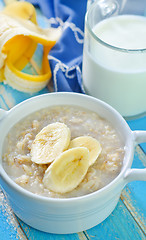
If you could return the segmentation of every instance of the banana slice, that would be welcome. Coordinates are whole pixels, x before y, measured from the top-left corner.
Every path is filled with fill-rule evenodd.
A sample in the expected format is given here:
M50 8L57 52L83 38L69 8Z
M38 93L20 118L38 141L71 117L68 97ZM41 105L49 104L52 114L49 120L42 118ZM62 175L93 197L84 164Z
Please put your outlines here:
M56 159L63 151L67 149L70 142L70 129L63 123L55 122L57 123L54 123L50 124L42 129L36 136L32 144L31 151L31 161L36 163L39 164L45 164L50 163Z
M43 182L46 188L52 191L59 193L64 193L69 192L76 188L78 186L85 176L87 172L89 165L89 152L87 148L82 147L78 147L76 148L70 149L63 152L48 168L45 173L43 180Z
M78 137L74 139L70 142L69 148L81 147L85 147L88 148L89 152L89 165L91 166L96 160L101 152L102 149L100 144L95 138L88 136L80 136L82 137Z

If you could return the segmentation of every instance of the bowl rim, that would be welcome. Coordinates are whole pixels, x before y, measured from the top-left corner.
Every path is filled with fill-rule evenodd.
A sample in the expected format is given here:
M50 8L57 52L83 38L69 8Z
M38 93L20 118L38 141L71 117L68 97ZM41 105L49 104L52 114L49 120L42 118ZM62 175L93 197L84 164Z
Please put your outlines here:
M125 173L129 166L130 162L130 157L133 153L133 143L132 132L130 128L124 119L120 114L120 113L116 111L113 107L103 101L88 95L78 93L66 92L55 92L51 93L48 93L35 96L28 99L16 105L11 109L7 112L8 115L15 114L15 110L22 107L23 109L23 105L36 100L36 99L43 98L45 99L49 96L55 95L72 96L70 95L78 96L82 98L86 98L92 100L90 101L95 101L99 104L105 106L108 110L113 112L113 116L114 115L118 117L118 122L119 120L129 134L127 134L128 136L128 141L127 146L128 144L128 151L126 145L125 151L125 155L123 160L123 162L125 158L129 159L123 166L119 174L109 183L105 186L98 190L88 194L82 196L66 198L53 198L36 194L29 191L20 186L12 180L6 172L3 167L2 160L0 163L0 176L13 190L18 192L26 197L32 198L36 200L40 200L46 202L58 203L59 202L76 202L90 199L91 198L97 198L97 196L101 196L107 192L111 191L114 185L119 185L119 182L120 184L122 179L123 181L122 185L124 186L126 183L126 181L124 181L124 177ZM39 109L43 109L45 107L43 107ZM6 119L4 117L2 121Z

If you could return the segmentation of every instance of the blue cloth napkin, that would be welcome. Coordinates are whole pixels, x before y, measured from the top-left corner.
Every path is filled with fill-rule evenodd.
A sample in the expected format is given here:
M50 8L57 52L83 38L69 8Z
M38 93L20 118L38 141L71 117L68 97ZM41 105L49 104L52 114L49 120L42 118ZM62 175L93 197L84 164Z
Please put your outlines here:
M31 2L35 7L39 7L44 15L48 18L48 22L54 27L58 27L59 26L63 27L63 33L60 39L50 52L49 57L50 66L52 71L52 75L54 86L54 90L57 91L80 92L80 93L84 92L82 85L82 77L81 73L82 65L83 41L84 37L84 21L86 10L87 0L29 0L27 1Z

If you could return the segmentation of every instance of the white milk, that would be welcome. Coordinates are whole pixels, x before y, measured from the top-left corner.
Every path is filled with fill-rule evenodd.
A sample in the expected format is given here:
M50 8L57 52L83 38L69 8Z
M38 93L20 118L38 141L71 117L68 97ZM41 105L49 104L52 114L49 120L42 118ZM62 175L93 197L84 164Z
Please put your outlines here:
M109 18L98 23L93 29L93 31L99 39L100 39L106 43L102 43L100 40L96 40L93 36L92 37L86 28L86 31L83 58L83 81L86 92L108 103L118 110L123 116L132 116L146 112L146 51L139 51L142 49L146 49L146 18L144 17L133 15L122 15ZM112 47L107 47L107 44L120 48L120 51ZM140 49L138 51L121 51L121 49L136 50Z

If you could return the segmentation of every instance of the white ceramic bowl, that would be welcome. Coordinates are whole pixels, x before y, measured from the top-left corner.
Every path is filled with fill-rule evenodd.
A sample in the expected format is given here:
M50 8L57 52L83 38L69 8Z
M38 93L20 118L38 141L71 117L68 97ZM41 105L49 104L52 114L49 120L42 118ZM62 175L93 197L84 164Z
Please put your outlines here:
M136 131L132 132L126 122L117 111L102 101L86 95L73 93L52 93L50 94L45 94L40 96L34 97L19 104L9 111L0 110L0 154L1 152L0 161L0 181L2 188L6 194L10 204L15 214L27 224L35 228L46 232L62 234L73 233L88 229L98 224L108 217L109 215L114 209L119 199L123 187L129 182L135 180L146 180L146 169L131 169L133 158L135 144L146 141L146 131ZM107 119L111 122L120 133L121 137L125 144L125 154L123 166L120 173L112 182L101 189L95 192L85 196L67 199L54 199L38 196L22 188L10 179L10 178L4 170L2 164L2 156L5 142L5 138L10 129L20 120L33 112L46 107L55 105L73 105L83 107L96 112L101 116Z

